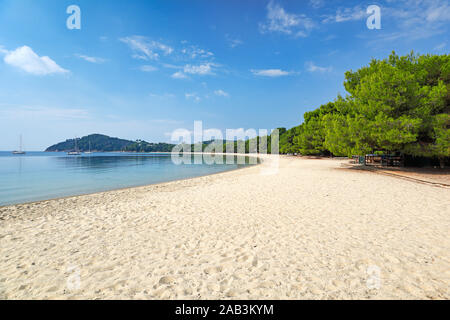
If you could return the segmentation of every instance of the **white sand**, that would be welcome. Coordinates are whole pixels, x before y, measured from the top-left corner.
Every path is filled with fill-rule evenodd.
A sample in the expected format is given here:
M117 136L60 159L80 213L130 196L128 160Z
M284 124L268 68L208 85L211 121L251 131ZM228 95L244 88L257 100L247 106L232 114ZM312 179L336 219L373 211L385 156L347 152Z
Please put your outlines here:
M279 172L274 175L262 175L260 166L195 179L23 205L0 208L0 298L65 299L116 299L224 299L290 299L395 298L450 299L450 191L446 189L372 173L343 169L339 160L310 160L281 157Z

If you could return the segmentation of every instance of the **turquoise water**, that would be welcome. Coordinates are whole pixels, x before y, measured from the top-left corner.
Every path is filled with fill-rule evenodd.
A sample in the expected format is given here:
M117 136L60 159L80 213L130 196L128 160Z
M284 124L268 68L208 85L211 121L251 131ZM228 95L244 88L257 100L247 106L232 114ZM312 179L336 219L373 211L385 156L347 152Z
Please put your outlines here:
M103 153L85 154L81 156L68 156L64 153L29 152L25 155L14 155L10 152L0 152L0 206L50 199L129 187L146 185L200 176L232 170L248 165L248 159L244 159L246 164L237 164L235 156L235 164L217 164L209 165L205 164L177 165L173 163L170 154Z

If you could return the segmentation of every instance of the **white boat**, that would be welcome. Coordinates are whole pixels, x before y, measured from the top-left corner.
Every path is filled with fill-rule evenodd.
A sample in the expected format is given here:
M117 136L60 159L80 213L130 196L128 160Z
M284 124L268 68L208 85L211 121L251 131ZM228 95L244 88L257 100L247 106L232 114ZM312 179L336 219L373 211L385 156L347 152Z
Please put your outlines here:
M89 140L89 151L87 152L84 153L86 154L92 154L91 149L91 144Z
M26 153L26 152L22 150L22 135L20 135L20 143L19 150L17 151L12 151L12 154L19 155L27 154Z
M67 155L74 156L81 155L81 152L79 152L77 142L77 138L75 138L75 150L67 153Z

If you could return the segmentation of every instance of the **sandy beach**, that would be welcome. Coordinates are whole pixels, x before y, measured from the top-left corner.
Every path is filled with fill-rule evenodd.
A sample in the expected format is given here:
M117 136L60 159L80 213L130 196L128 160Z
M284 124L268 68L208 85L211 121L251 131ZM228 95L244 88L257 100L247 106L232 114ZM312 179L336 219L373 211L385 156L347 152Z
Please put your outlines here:
M0 298L5 299L417 299L450 299L450 189L347 168L344 160L318 160L290 157L280 157L278 172L266 175L264 167L271 163L270 156L264 165L203 177L168 183L0 208Z

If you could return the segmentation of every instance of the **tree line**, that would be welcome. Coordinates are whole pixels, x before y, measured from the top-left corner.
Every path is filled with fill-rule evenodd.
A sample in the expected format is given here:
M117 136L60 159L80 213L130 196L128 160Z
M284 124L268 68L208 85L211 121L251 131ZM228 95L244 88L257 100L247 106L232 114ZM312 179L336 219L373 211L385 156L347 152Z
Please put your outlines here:
M323 155L346 156L380 153L389 154L395 153L417 157L438 158L442 165L450 157L450 55L417 55L413 53L400 57L394 51L387 59L381 60L373 59L370 64L356 71L349 71L345 73L344 87L349 94L345 97L339 96L333 101L323 105L313 111L304 114L304 123L288 130L280 128L280 154L298 153L305 155Z
M58 143L49 147L44 151L49 152L62 152L73 151L77 148L79 151L84 152L90 151L103 152L121 151L129 145L133 143L132 141L121 139L100 134L92 134L81 138L69 139L63 142Z

